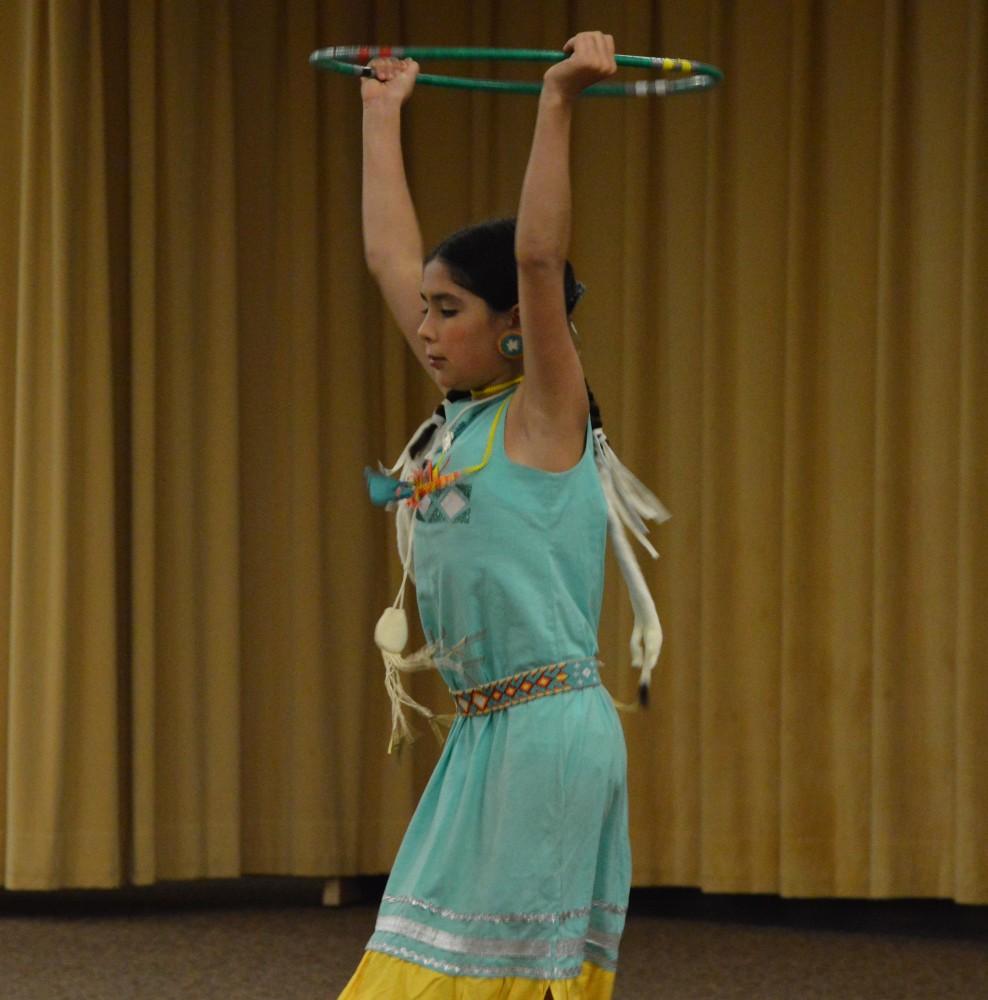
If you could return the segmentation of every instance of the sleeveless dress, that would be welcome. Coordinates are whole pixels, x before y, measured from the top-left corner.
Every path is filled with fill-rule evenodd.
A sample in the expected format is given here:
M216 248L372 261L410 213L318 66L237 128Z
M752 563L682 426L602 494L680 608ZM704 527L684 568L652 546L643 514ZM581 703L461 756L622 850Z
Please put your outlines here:
M486 466L425 497L415 512L414 562L419 610L427 640L438 644L436 664L453 695L458 714L396 857L367 952L339 1000L460 1000L542 1000L550 986L555 1000L607 1000L611 995L630 886L625 743L611 695L600 685L597 646L606 538L606 506L594 460L590 431L581 461L565 473L550 473L511 462L504 449L502 397L482 403L446 403L448 426L456 425L446 470L466 469L482 462L488 440L493 444Z

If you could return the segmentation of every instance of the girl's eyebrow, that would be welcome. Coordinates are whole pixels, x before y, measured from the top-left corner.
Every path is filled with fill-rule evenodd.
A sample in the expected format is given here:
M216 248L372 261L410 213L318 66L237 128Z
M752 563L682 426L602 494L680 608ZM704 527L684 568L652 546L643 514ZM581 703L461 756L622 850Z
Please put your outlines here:
M425 301L439 301L448 300L462 305L462 301L454 295L450 293L441 292L428 296L422 291L420 291L420 297Z

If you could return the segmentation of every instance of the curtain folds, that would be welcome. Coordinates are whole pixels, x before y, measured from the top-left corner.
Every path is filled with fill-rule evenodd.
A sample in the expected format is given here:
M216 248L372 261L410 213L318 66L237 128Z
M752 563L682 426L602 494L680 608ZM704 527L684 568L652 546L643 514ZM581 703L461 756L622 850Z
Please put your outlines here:
M646 566L667 634L652 710L626 719L636 883L805 896L933 896L988 903L988 695L984 502L988 485L988 138L988 15L981 0L867 0L855 3L688 0L648 4L376 3L252 0L16 0L0 9L0 328L0 885L11 889L104 886L245 873L340 875L386 871L437 752L427 736L402 760L385 756L388 710L371 631L399 581L390 525L362 499L361 467L393 456L436 399L385 314L363 266L360 233L360 108L355 81L312 71L306 56L321 45L369 41L557 48L575 30L598 25L615 34L619 51L700 58L726 71L719 91L664 101L588 101L578 107L574 137L574 266L589 290L576 315L589 376L617 450L674 512L654 538L663 558ZM406 161L427 244L470 220L515 212L535 113L531 99L421 88L406 110ZM611 566L600 640L611 690L628 700L636 680L626 664L630 616ZM415 678L416 697L444 704L436 678ZM510 77L516 69L491 63L482 73Z
M3 331L4 395L3 533L10 545L4 565L4 713L8 722L1 759L6 779L2 811L7 884L37 887L88 879L101 884L121 879L118 717L117 546L110 265L106 223L109 197L103 142L106 127L100 4L26 6L4 13L4 27L13 22L21 43L6 50L17 54L20 106L4 109L16 153L17 201L3 221L4 269L17 274L4 282L14 293Z

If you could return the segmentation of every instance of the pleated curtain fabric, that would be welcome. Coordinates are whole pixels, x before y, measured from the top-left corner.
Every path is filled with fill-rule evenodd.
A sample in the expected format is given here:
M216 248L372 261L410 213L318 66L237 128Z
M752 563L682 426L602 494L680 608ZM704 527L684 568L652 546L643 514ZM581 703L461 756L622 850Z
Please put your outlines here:
M646 566L667 635L650 710L627 718L635 883L806 896L934 896L988 903L988 617L982 612L988 587L988 138L988 10L982 0L821 2L416 2L13 0L0 11L0 543L0 885L11 889L104 886L249 873L340 875L386 871L437 752L428 735L402 759L386 757L388 710L372 626L399 583L391 526L363 497L362 466L394 456L437 396L407 353L364 269L360 231L360 106L356 81L312 71L306 56L321 45L367 42L558 48L574 31L595 26L614 33L619 52L694 57L725 69L720 91L667 100L583 101L574 126L574 265L589 291L576 314L587 372L617 451L674 514L653 536L663 558ZM406 110L406 161L427 244L466 222L515 212L535 115L531 98L420 88ZM623 700L635 690L626 650L632 619L611 565L601 638L607 684ZM440 708L446 697L437 679L415 678L414 694ZM507 77L526 70L490 63L477 71Z
M101 885L121 879L117 825L121 816L119 714L122 659L118 623L121 595L117 551L118 512L115 482L119 443L114 412L115 331L112 324L111 256L107 220L110 209L104 139L107 128L101 13L97 6L37 5L3 9L4 85L2 280L3 284L0 511L1 522L0 645L0 836L5 856L4 885L42 887L90 879Z

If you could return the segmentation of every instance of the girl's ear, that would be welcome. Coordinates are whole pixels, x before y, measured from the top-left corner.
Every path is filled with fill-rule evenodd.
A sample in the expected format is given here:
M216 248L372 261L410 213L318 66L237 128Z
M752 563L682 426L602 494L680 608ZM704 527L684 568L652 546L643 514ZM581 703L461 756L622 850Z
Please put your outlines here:
M510 328L515 329L520 328L520 306L517 304L511 308L510 324Z

